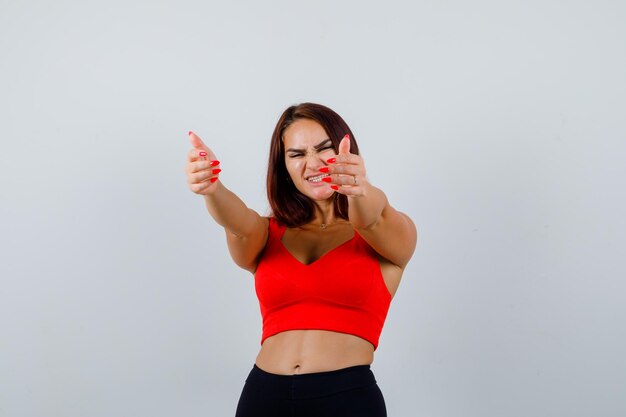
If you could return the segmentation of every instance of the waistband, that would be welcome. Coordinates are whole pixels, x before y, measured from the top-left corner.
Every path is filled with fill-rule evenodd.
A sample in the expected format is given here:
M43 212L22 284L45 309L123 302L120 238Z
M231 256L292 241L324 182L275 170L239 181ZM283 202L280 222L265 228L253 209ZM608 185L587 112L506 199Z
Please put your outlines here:
M279 375L264 371L254 364L245 382L253 387L257 391L275 398L290 399L306 399L317 398L331 395L341 392L370 386L377 383L369 365L359 365L331 371L291 375Z

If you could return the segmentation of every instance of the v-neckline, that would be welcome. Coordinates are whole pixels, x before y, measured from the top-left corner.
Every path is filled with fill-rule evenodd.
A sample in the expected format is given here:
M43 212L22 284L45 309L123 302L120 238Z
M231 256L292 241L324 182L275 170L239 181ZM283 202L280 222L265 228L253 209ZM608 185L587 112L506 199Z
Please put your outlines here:
M316 259L310 263L306 264L301 261L287 249L282 240L283 237L286 230L286 227L282 232L278 238L278 242L280 246L295 262L304 267L309 267L319 263L319 261L346 245L355 240L357 235L357 231L353 230L353 236L349 239L329 250Z

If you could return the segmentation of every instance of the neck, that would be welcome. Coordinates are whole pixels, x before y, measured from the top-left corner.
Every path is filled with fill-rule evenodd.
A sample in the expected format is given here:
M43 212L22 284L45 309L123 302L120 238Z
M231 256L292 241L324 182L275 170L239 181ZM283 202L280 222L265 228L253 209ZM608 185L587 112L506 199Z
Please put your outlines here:
M327 223L314 221L306 225L300 226L301 229L316 230L326 230L326 229L334 227L334 226L348 223L348 221L346 220L341 219L337 218L337 219L332 221L332 222Z
M311 223L312 224L317 225L323 228L327 226L335 223L341 219L335 216L334 208L334 204L330 201L325 201L324 205L317 204L315 216Z

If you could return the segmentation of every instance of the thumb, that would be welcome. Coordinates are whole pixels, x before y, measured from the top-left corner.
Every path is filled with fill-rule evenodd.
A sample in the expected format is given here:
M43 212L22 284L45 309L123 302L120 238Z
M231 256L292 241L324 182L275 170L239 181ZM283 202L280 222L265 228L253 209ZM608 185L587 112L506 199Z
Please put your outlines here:
M202 141L198 135L191 131L189 131L189 135L190 141L194 149L201 151L206 151L207 153L208 159L212 161L217 160L216 156L210 148Z
M189 132L189 138L192 146L197 149L208 149L208 148L200 138L200 137L195 134L194 132L190 131Z
M338 153L341 154L349 154L350 152L350 138L349 134L346 134L341 141L338 148Z

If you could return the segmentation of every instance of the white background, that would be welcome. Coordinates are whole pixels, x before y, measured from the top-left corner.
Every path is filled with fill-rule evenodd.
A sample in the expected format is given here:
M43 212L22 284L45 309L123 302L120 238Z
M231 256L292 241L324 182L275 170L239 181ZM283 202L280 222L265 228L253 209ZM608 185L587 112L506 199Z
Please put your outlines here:
M215 1L0 1L0 251L0 417L233 416L241 389L259 348L261 322L251 276L230 261L222 232L206 213L201 198L189 192L183 171L190 129L202 136L222 161L222 181L258 212L268 214L264 184L270 135L280 113L291 104L312 100L331 107L345 118L359 142L371 182L384 190L393 206L409 214L419 228L419 243L390 311L373 368L385 396L390 417L577 417L626 415L625 197L626 153L626 3L619 1L334 1L219 2Z

